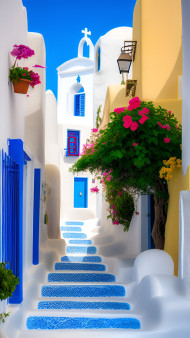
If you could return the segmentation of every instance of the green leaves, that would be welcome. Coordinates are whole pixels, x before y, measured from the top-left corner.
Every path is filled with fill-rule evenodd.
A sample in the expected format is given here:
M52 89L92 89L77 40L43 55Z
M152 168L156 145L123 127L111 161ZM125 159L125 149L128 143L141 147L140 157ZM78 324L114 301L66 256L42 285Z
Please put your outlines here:
M6 269L6 266L4 262L1 263L0 264L0 299L3 300L9 297L11 297L15 289L17 284L19 284L19 278L16 278L11 269Z

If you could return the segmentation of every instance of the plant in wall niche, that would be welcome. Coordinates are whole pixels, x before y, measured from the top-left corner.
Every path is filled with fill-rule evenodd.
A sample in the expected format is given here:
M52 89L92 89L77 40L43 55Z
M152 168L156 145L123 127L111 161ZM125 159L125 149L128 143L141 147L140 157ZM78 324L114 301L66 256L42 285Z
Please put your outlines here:
M160 171L163 166L163 160L173 157L181 160L181 147L182 129L175 117L174 114L161 107L155 107L152 102L141 101L137 96L129 101L129 106L115 109L110 115L110 121L104 130L100 130L96 138L93 143L93 151L86 150L78 161L72 166L71 171L76 172L84 171L88 169L91 173L98 171L102 174L111 170L111 179L112 185L119 188L126 189L130 188L135 190L139 193L149 193L154 194L155 208L155 217L152 235L156 248L163 249L165 237L165 226L167 214L168 192L167 181L160 177Z
M15 277L15 276L12 271L13 270L7 269L6 270L6 266L4 262L3 262L1 263L0 264L0 299L1 301L6 299L9 297L11 297L15 289L17 284L19 284L19 278ZM1 313L0 316L0 321L4 322L6 317L10 314L8 313Z
M9 73L9 77L10 81L12 81L14 88L14 92L17 93L26 94L28 90L29 85L34 88L34 86L41 83L39 74L34 72L27 67L19 67L17 63L18 60L22 59L26 59L34 55L34 50L33 50L27 46L23 45L14 45L14 46L13 50L9 53L13 56L17 58L16 59L12 67L10 68ZM34 65L33 67L38 68L47 68L39 65Z

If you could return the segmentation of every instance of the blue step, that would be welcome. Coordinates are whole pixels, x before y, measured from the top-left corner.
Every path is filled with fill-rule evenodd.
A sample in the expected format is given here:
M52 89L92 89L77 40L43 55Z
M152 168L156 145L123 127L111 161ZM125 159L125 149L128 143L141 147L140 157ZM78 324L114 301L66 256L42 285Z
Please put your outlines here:
M43 285L41 289L41 293L42 297L121 297L125 296L125 289L123 286L117 285L91 285L93 286L86 285L88 286L82 285L65 285L67 286L61 285Z
M70 221L65 222L66 225L80 225L80 226L84 225L84 222Z
M47 329L51 330L56 329L117 329L140 329L140 320L133 318L92 318L70 317L61 317L39 316L31 316L27 318L26 326L28 330L39 329Z
M111 274L97 273L49 273L48 276L48 282L94 282L115 282L115 276Z
M130 310L130 306L128 303L120 302L91 302L63 301L42 301L38 303L38 309L100 309L119 310Z
M90 254L96 254L97 250L95 246L88 247L88 246L85 247L81 246L67 246L66 251L66 253L75 253Z
M62 238L83 238L83 239L87 238L86 234L82 233L77 233L73 232L75 233L66 232L62 232Z
M61 256L61 261L64 262L102 262L102 258L98 256L63 256L62 258Z
M69 244L74 244L87 245L91 245L92 243L92 241L90 240L69 240Z
M87 270L100 271L104 271L106 270L106 266L102 264L97 264L89 263L91 264L83 263L67 263L57 262L59 263L55 263L55 270L82 270L89 271Z
M82 229L79 227L71 227L61 226L60 230L61 228L61 231L66 231L71 232L69 231L74 232L82 232Z

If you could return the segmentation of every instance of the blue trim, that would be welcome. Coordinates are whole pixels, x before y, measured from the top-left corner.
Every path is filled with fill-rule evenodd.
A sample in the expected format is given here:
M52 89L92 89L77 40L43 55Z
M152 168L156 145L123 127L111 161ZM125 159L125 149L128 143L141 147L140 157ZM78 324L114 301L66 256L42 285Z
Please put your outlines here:
M83 87L79 90L83 89L83 93L80 93L80 92L74 95L74 116L85 116L85 95Z
M11 245L11 240L15 241L15 245L16 259L15 263L16 269L16 276L19 277L19 283L16 288L12 296L9 301L9 303L21 303L23 300L23 169L24 165L23 146L23 141L20 139L8 139L8 147L10 156L18 165L19 174L18 175L18 189L19 193L18 200L18 221L16 224L16 233L11 233L12 239L9 240Z
M34 169L34 197L33 216L33 264L35 265L39 264L39 229L40 209L40 196L41 176L41 169Z
M66 156L79 156L80 144L80 131L74 130L67 130L67 149Z
M74 180L74 208L88 208L88 178L83 177L81 178L75 177ZM79 194L82 193L82 195Z
M99 73L100 70L100 66L101 68L100 64L100 60L101 50L99 46L98 51L98 67L97 68Z

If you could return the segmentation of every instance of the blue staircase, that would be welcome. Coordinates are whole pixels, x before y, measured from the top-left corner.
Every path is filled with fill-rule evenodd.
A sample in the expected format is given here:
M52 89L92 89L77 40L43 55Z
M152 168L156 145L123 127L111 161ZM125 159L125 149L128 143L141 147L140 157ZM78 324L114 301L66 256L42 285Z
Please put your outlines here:
M141 327L140 319L130 313L131 309L130 305L126 300L125 286L118 284L114 275L106 272L106 267L102 262L102 258L96 254L98 249L93 245L92 241L87 239L87 236L80 226L86 226L81 222L66 222L65 226L61 227L62 237L67 241L66 255L62 257L60 262L55 262L54 267L54 271L49 273L47 277L47 281L41 286L41 297L38 303L37 308L32 314L27 317L26 324L27 330L35 333L44 330L50 330L58 332L63 332L59 330L73 329L84 330L89 329L93 330L102 329L122 330L139 330Z

